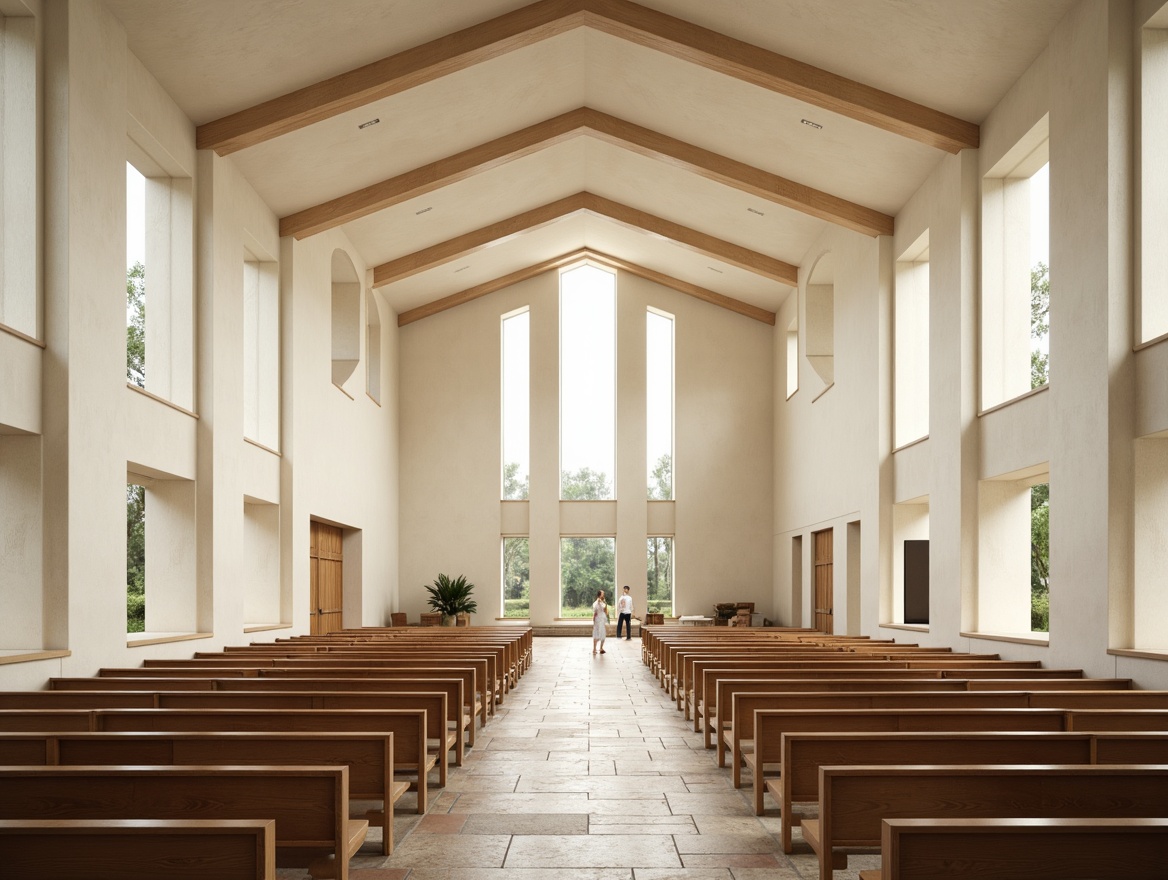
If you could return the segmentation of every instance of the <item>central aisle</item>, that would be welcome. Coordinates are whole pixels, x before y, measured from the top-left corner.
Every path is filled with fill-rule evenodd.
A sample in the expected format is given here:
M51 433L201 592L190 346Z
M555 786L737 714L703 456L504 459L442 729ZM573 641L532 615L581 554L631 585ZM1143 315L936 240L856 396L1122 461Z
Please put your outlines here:
M533 664L469 753L463 768L453 769L424 818L398 812L396 852L387 859L359 856L353 863L352 880L549 880L566 877L575 880L782 880L817 877L816 862L808 849L788 859L778 848L778 816L754 817L746 796L732 789L728 770L722 770L640 660L640 642L608 639L606 655L592 657L590 638L536 638ZM855 878L855 864L836 878Z

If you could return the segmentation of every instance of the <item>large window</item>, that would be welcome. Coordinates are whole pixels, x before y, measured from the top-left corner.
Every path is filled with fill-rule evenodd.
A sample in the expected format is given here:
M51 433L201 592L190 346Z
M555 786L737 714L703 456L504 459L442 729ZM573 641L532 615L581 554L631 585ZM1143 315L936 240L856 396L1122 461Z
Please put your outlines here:
M1168 3L1163 3L1140 29L1139 58L1140 92L1139 194L1140 254L1137 342L1145 343L1168 336L1168 249L1165 245L1164 231L1168 224L1168 114L1164 111L1168 103Z
M145 628L146 586L146 540L145 536L146 520L145 486L131 483L127 485L126 506L127 564L126 568L127 588L127 633L143 632Z
M929 343L930 288L929 271L929 233L927 229L897 260L895 270L894 323L894 446L900 447L926 436L929 431L929 374L930 366Z
M279 448L279 319L278 264L256 248L255 252L246 248L243 268L244 310L243 318L244 346L244 432L246 437L272 449Z
M661 613L669 617L674 616L673 545L673 538L664 536L648 537L647 546L647 612Z
M673 458L674 384L674 318L670 315L650 309L646 319L646 439L649 499L666 501L674 499Z
M530 572L529 537L504 537L502 543L502 592L503 618L528 618L530 614Z
M592 606L598 591L603 590L610 607L615 601L615 537L562 537L561 542L561 592L560 617L592 618Z
M5 17L0 14L0 323L29 337L39 338L41 334L37 271L38 230L37 107L36 19L32 17Z
M977 632L1014 635L1043 634L1049 633L1050 583L1050 504L1049 473L1036 467L982 482L979 487L979 561L977 623Z
M194 238L193 183L189 169L182 168L172 156L154 146L149 151L131 136L127 141L127 189L126 210L128 325L140 320L140 348L131 350L128 339L128 381L159 397L186 408L194 408ZM129 300L136 295L142 309ZM150 141L141 132L137 133L143 142ZM134 365L142 367L135 376Z
M560 412L561 498L565 500L609 500L615 497L615 455L616 275L592 265L584 265L561 273L560 355L561 365Z
M982 270L981 325L982 409L987 409L1020 396L1047 383L1049 376L1049 353L1047 312L1049 305L1049 157L1048 122L1045 116L988 172L982 182Z
M530 450L530 312L525 308L520 311L504 316L501 323L502 377L502 499L507 500L526 500L529 494Z

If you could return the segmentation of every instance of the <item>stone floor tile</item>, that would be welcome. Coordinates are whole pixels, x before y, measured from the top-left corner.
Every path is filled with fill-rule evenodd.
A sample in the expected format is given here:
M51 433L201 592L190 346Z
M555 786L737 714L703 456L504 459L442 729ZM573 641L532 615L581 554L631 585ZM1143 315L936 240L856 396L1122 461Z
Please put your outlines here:
M508 835L485 836L481 835L419 834L415 833L406 838L386 860L385 867L412 867L423 866L432 868L457 869L472 867L502 867L511 839Z
M778 842L770 835L757 829L754 833L724 833L720 834L704 833L678 840L676 844L679 852L683 857L688 854L713 854L717 853L738 854L772 853L779 850Z
M589 814L527 814L520 813L503 815L483 814L468 814L461 833L495 835L500 834L523 835L583 835L589 833L590 820Z
M400 868L361 868L349 871L349 880L405 880L410 873L410 869Z
M461 868L455 876L447 869L441 868L420 867L411 869L408 880L566 880L565 874L561 869L521 868ZM567 880L633 880L633 870L629 868L614 868L610 869L574 869Z
M712 866L772 868L780 864L783 857L781 853L777 855L771 853L737 854L719 853L715 854L686 854L681 857L685 867L707 867Z
M671 811L677 814L702 815L737 815L748 816L754 814L743 797L735 792L712 793L706 792L680 794L672 793L666 795Z
M634 835L615 837L589 835L585 836L515 836L506 855L506 867L554 867L562 869L620 867L682 867L672 837L660 835Z
M639 868L634 871L635 880L733 880L729 868L683 868L673 869Z
M421 818L414 830L414 833L447 834L457 834L462 831L467 819L467 815L451 814L429 814Z

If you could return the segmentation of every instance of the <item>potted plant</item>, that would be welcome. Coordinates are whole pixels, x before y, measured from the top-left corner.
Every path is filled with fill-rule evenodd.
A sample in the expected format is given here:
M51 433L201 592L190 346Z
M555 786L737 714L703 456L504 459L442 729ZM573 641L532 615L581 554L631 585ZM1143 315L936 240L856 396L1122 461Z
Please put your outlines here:
M468 582L465 576L450 578L444 574L439 574L434 583L424 586L430 596L428 603L433 611L443 613L443 626L455 626L459 614L472 614L477 612L477 602L472 598L474 585Z

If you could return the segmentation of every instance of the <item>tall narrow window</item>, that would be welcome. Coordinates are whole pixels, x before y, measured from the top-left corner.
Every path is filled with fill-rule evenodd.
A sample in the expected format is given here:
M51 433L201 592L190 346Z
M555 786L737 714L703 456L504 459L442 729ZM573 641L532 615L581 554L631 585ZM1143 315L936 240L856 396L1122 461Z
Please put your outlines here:
M1168 3L1162 3L1140 29L1139 90L1138 104L1140 117L1139 170L1139 249L1140 253L1137 342L1146 343L1168 336L1168 249L1164 245L1164 231L1168 224L1168 115L1163 111L1168 97Z
M341 389L353 373L360 358L360 318L361 302L360 297L361 285L355 268L349 256L342 249L336 249L331 256L331 305L332 383Z
M502 499L507 500L526 500L529 496L530 448L530 312L526 309L504 316L501 323L502 351Z
M616 275L589 264L561 273L561 310L560 329L561 385L560 404L561 498L565 500L608 500L614 498L615 472L615 339Z
M1049 483L1042 483L1031 487L1030 492L1031 515L1030 520L1031 542L1031 630L1035 632L1049 632L1050 584L1049 534L1050 522Z
M929 234L927 229L897 260L895 268L894 321L894 380L895 384L894 407L894 446L902 446L926 436L929 431L929 310L930 287L929 278Z
M38 204L38 176L36 19L32 17L6 17L0 12L0 323L33 338L39 338L41 332L37 274ZM21 4L6 4L8 9L20 9Z
M799 385L798 363L799 343L799 329L798 316L796 315L789 324L785 335L786 341L786 399L790 399L797 392Z
M503 618L528 618L530 610L530 576L529 537L504 537L502 544L503 550L502 583L503 591Z
M128 484L126 493L127 579L126 601L127 611L127 633L141 632L145 631L146 591L146 514L145 487L137 484Z
M615 577L615 537L563 537L561 541L561 594L560 617L590 618L598 591L603 590L609 606L614 605Z
M1050 507L1049 472L1036 473L1033 468L982 481L979 486L977 632L1022 635L1049 632L1050 559L1049 524Z
M145 276L146 244L145 221L146 215L145 178L132 164L126 163L126 212L127 224L126 233L127 251L126 255L127 277L126 287L127 297L126 315L127 323L127 381L141 388L146 388L146 323Z
M647 546L647 611L651 613L662 613L667 617L674 617L673 562L673 538L664 536L648 537Z
M670 315L650 309L646 318L646 401L647 409L646 439L648 478L648 499L666 501L674 499L673 458L674 389L674 318Z
M981 400L983 410L1009 401L1047 383L1049 376L1048 311L1049 303L1049 153L1048 120L1045 116L993 166L982 181Z
M821 381L823 390L834 384L834 257L829 253L821 256L814 266L806 288L805 307L805 345L807 361Z
M279 445L279 320L278 263L245 251L245 260L243 268L244 308L243 322L244 342L244 434L248 438L273 449Z
M381 347L381 328L380 311L374 291L368 290L365 295L366 307L366 351L367 355L366 374L367 393L372 400L379 404L381 403L381 386L382 370Z

